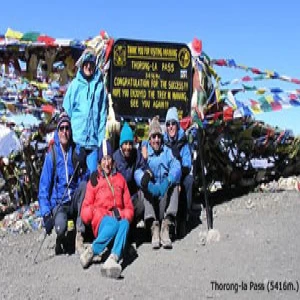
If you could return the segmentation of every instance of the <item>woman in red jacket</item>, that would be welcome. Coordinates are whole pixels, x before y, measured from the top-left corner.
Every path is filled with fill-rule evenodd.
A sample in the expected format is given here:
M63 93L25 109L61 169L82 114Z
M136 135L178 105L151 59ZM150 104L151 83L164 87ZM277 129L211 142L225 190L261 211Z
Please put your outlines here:
M94 255L101 255L110 242L113 244L110 255L103 265L101 271L102 275L115 278L120 276L122 269L119 262L126 243L127 236L129 229L129 223L133 220L134 210L126 181L122 175L114 168L112 156L113 152L110 143L104 139L99 151L99 161L98 170L92 174L90 180L87 185L86 193L83 202L81 210L81 217L84 223L91 224L95 240L83 253L80 258L83 268L87 268L91 263Z

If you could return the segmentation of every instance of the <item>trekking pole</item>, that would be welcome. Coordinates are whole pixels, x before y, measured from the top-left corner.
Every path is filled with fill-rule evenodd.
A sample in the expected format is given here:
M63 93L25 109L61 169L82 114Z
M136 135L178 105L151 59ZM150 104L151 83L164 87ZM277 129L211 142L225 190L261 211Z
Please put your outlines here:
M203 133L203 128L198 128L199 153L200 157L201 171L202 179L204 194L205 205L207 221L208 230L213 228L213 221L212 214L212 210L210 206L207 192L207 188L205 174L204 158L203 151L203 145L204 147L203 138L204 134Z
M73 174L69 181L67 186L64 191L63 196L62 196L60 201L57 207L55 214L53 215L53 219L55 219L56 214L63 203L63 200L69 188L71 183L72 183L74 177L80 164L79 160L77 163ZM48 235L45 230L43 239L36 254L34 258L33 263L36 264L37 262L36 260L39 254L43 244L46 239L47 235Z

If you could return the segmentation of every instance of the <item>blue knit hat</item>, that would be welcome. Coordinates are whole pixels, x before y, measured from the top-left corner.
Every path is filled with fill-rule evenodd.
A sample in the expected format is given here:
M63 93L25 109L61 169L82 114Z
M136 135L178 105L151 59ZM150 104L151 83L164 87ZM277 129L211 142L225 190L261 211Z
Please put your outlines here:
M179 122L179 121L177 109L176 107L172 107L168 109L166 117L166 122L173 120L175 120L178 124Z
M108 140L103 139L102 143L100 147L99 152L98 161L101 161L103 157L108 155L112 157L113 155L113 153L111 145Z
M132 142L134 141L134 137L133 132L131 128L127 122L125 122L121 131L120 136L120 141L119 145L122 146L123 143L127 141Z

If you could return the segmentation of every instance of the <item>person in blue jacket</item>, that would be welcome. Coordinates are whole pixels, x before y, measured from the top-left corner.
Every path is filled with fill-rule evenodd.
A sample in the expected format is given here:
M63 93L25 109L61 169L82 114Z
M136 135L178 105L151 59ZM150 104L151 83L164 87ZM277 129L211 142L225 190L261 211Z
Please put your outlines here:
M165 124L166 128L166 132L164 134L164 144L171 148L174 156L180 161L181 165L182 174L181 181L180 200L185 201L186 205L187 211L185 218L188 219L191 213L192 197L193 181L193 176L190 174L192 166L192 156L190 146L186 137L184 130L180 126L178 115L176 107L170 107L167 112ZM181 205L178 206L181 208Z
M86 162L89 174L97 170L98 160L98 150L102 141L105 137L106 124L107 118L107 96L101 72L96 64L96 57L93 49L87 48L83 53L79 61L79 69L75 77L68 88L63 103L63 108L67 113L71 120L73 139L76 144L76 153L84 152L86 155Z
M144 216L146 225L151 226L152 238L152 248L156 249L160 248L160 245L167 249L173 248L169 232L170 225L173 225L176 217L178 206L179 188L181 173L181 168L180 163L174 156L170 148L163 144L163 139L162 130L158 118L154 117L149 126L149 140L145 143L143 145L142 153L147 160L147 164L153 175L153 176L146 187L142 187L144 192L144 199L145 211Z
M147 185L152 175L151 171L147 167L146 162L140 150L134 146L134 135L132 130L129 124L125 122L122 128L120 135L119 148L114 152L113 156L116 166L117 170L123 175L127 182L132 202L134 206L134 219L133 226L137 224L141 220L144 218L144 206L139 186L142 182Z
M70 120L66 113L62 113L59 117L58 122L57 129L54 134L54 140L53 149L46 154L40 178L38 198L40 212L43 219L43 224L47 234L51 233L54 226L57 235L55 251L56 254L61 254L67 251L67 241L66 239L68 218L76 220L76 227L77 231L76 242L76 250L80 252L84 251L82 234L84 233L85 229L84 225L80 217L80 209L85 194L86 182L84 181L79 182L79 176L77 176L78 164L75 168L73 164L72 150L73 152L71 125Z

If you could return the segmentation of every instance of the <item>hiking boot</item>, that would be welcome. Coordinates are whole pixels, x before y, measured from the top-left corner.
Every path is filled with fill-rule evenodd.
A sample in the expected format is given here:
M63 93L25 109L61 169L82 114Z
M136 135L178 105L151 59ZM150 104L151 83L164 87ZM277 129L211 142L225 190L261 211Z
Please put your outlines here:
M160 232L159 221L153 221L151 229L152 237L152 242L151 240L152 248L155 249L159 249L160 247Z
M102 276L118 279L116 278L119 278L121 273L122 269L121 265L118 262L118 257L114 254L110 254L110 255L102 266L101 271Z
M163 219L161 227L161 234L160 232L161 239L161 243L164 249L172 249L172 244L169 233L169 227L171 224L170 220L166 219Z
M144 220L141 220L137 223L136 228L145 228L145 224Z
M61 255L65 253L65 246L62 238L60 238L56 237L55 251L55 255Z
M84 243L83 244L84 240L81 232L77 231L76 235L75 246L75 247L77 254L81 255L84 251L85 250Z
M92 245L88 245L88 246L80 256L80 262L83 268L87 268L91 263L93 259L94 255L92 247Z
M104 258L105 255L108 250L107 246L101 253L96 255L95 253L92 260L93 263L101 263L103 258Z

